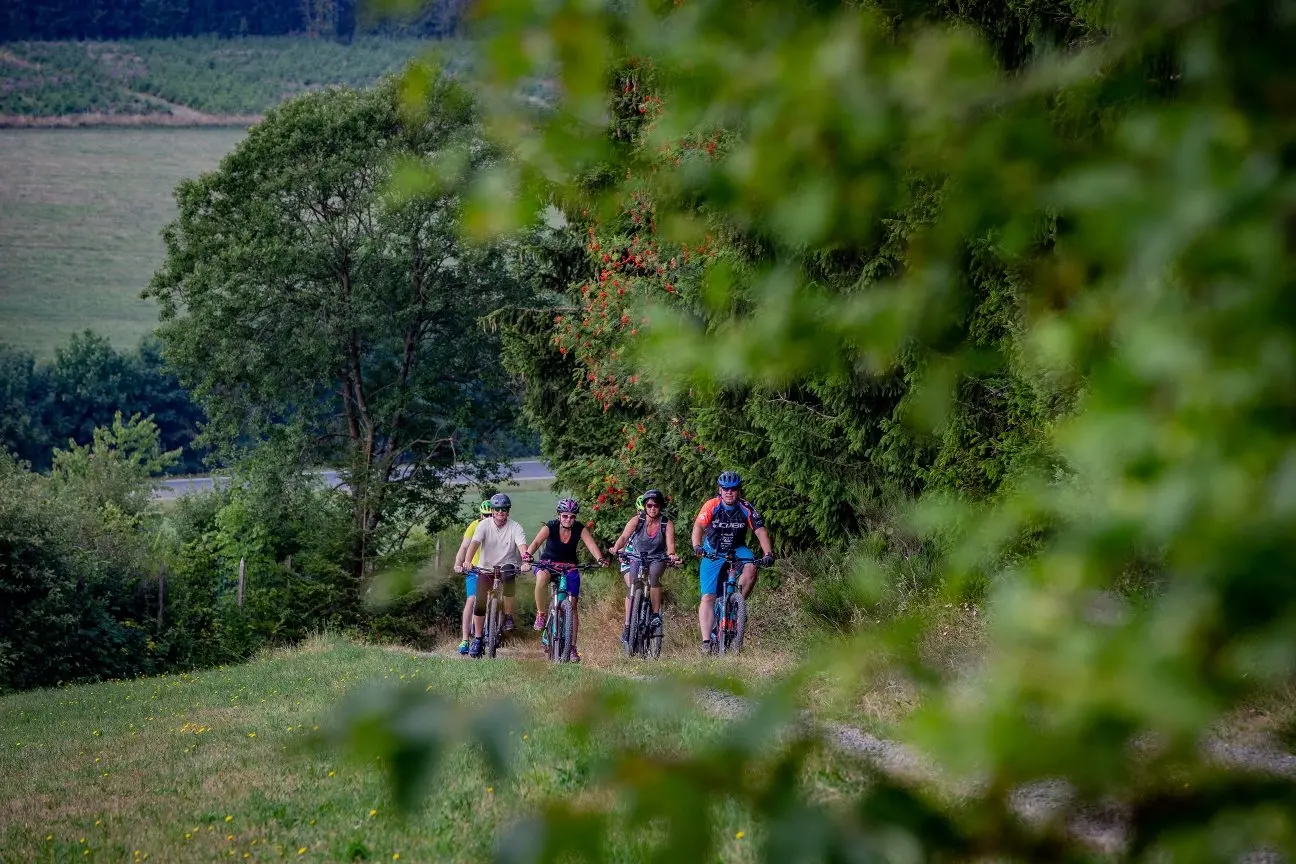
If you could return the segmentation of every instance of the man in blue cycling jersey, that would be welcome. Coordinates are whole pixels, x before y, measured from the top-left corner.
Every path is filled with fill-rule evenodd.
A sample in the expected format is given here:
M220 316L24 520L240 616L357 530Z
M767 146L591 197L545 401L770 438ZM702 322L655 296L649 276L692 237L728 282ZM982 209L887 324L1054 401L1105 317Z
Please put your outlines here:
M774 560L769 537L762 517L750 503L740 497L742 479L736 472L726 471L718 475L718 495L703 504L695 520L692 531L692 545L700 560L699 578L702 597L698 612L703 654L709 654L718 580L724 561L704 556L733 554L737 560L744 562L738 586L746 599L754 586L756 576L755 557L746 544L749 528L755 535L763 551L762 566L769 566Z

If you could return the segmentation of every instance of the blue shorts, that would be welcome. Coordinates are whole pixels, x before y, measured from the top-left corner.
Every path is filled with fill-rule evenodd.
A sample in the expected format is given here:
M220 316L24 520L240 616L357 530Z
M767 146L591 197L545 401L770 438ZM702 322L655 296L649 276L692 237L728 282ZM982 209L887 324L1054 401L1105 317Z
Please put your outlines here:
M716 594L718 589L719 575L726 562L722 560L703 558L700 561L699 573L700 591L701 595ZM755 555L746 545L734 549L735 557L741 561L755 561ZM704 549L708 552L715 552L708 544L704 544Z
M465 581L466 597L475 597L477 585L477 575L471 572L465 575Z
M581 575L579 569L573 569L566 572L566 586L568 595L575 598L579 598L580 594L581 580ZM557 578L552 572L545 568L536 566L533 571L537 578L542 574L548 574L551 580Z

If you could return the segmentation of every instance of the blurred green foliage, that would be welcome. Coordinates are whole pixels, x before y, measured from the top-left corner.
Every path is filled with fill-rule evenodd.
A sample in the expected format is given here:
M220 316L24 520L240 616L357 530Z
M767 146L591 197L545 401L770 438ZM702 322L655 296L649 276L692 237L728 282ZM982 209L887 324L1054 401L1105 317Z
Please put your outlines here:
M1126 821L1114 855L1131 860L1226 860L1260 847L1296 852L1292 782L1219 764L1207 742L1246 700L1277 691L1296 673L1296 475L1292 260L1295 134L1291 52L1296 6L1284 0L1223 2L746 4L709 0L673 4L494 1L480 8L493 77L483 85L495 128L521 156L471 193L495 229L520 228L546 204L564 209L589 257L583 264L558 250L576 278L554 286L554 307L519 323L515 370L556 380L527 406L551 447L559 414L571 412L595 446L567 449L562 482L602 480L607 501L622 508L642 466L690 493L707 485L700 459L599 462L592 451L621 435L624 450L678 439L677 424L700 455L715 437L726 467L748 467L788 541L823 540L835 508L852 532L879 498L916 496L900 527L939 544L932 572L951 599L982 591L990 617L989 647L973 688L923 661L907 619L824 651L842 681L858 683L876 657L898 658L921 688L922 707L901 732L953 776L976 780L951 797L924 783L884 777L854 801L823 801L801 784L804 758L827 743L793 722L799 677L754 710L753 732L690 748L666 765L643 763L631 746L609 754L607 784L620 798L589 797L546 810L501 850L511 860L602 858L607 832L650 831L662 860L705 856L715 840L711 802L736 800L763 818L766 860L1082 860L1094 854L1074 820L1119 801ZM1026 822L1012 808L1014 789L1059 777L1073 793L1040 821ZM552 75L559 99L552 111L520 112L511 100L519 81ZM878 593L894 545L860 560L860 587ZM623 697L600 705L591 722L613 722L643 705ZM780 396L792 404L781 423L760 422ZM812 458L834 452L848 456L835 469Z

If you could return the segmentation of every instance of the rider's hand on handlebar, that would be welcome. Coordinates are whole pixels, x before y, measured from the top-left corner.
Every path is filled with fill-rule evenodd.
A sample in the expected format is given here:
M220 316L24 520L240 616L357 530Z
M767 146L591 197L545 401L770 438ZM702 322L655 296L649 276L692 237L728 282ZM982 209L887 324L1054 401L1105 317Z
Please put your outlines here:
M599 568L606 568L609 566L609 562L606 558L602 558L597 561Z
M467 573L467 568L466 564L461 563L454 566L455 572L462 574Z
M521 559L524 564L529 564L533 561L532 555L528 552L523 552L521 555Z
M693 547L693 551L696 556L701 557L704 555L704 549L702 545L696 545Z
M760 566L767 567L772 566L775 560L775 557L771 552L762 557L759 561Z
M675 566L678 566L683 562L680 556L676 554L671 554L673 555L668 556L671 564Z

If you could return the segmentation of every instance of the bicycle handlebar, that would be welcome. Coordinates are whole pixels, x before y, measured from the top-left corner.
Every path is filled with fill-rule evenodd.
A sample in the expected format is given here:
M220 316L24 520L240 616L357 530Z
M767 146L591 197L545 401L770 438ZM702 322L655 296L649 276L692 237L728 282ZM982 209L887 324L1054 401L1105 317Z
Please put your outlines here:
M662 561L666 562L670 565L674 566L674 559L670 555L662 556L643 557L637 554L628 553L624 551L616 553L619 560L636 560L646 564L654 563L658 561Z
M534 566L543 568L554 574L559 574L568 572L572 570L582 571L601 568L598 562L591 562L584 564L571 564L567 563L533 559L532 564Z
M740 559L732 552L723 554L707 552L704 551L700 557L712 560L724 561L736 564L750 564L756 567L763 567L768 565L762 564L762 558Z
M507 573L514 573L521 572L520 568L515 565L509 564L505 564L490 568L484 568L476 566L469 567L464 573L479 576L501 576Z

